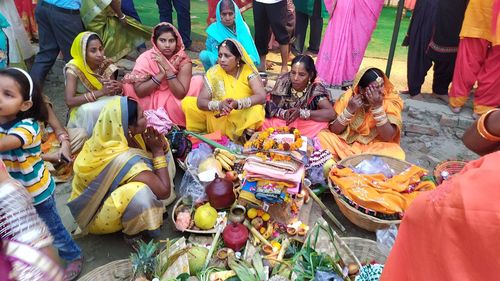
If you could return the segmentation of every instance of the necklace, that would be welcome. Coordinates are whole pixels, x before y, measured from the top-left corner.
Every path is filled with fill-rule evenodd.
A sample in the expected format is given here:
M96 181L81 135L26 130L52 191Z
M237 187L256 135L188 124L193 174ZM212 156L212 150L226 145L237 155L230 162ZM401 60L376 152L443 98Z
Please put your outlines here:
M293 95L299 98L302 98L307 91L308 91L309 85L309 83L303 91L298 91L293 88L293 86L291 87L291 91L292 95Z

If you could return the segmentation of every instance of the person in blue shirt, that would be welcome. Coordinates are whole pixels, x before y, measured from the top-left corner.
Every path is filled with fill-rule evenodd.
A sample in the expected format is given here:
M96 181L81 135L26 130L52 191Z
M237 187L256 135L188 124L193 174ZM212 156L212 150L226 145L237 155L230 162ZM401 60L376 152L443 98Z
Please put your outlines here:
M70 51L71 45L77 35L84 30L84 27L80 15L81 0L40 0L36 8L35 13L36 21L39 28L39 43L40 49L35 58L35 61L31 69L30 74L39 85L43 85L43 83L47 74L55 62L60 52L62 53L64 61L68 62L71 58Z

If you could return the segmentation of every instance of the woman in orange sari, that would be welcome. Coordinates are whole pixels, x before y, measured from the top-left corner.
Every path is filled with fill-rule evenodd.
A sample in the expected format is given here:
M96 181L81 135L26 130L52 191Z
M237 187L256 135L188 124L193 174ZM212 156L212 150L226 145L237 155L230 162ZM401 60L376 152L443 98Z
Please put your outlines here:
M382 71L376 68L370 68L359 72L354 83L355 87L347 91L335 102L334 109L336 116L329 125L329 131L319 132L318 137L322 147L330 151L337 161L352 155L370 153L390 156L404 160L405 154L399 144L402 125L401 112L403 108L403 101L395 91L393 85Z
M466 165L462 171L442 183L437 189L418 196L406 212L399 229L396 241L385 265L381 280L425 280L429 281L440 280L497 280L500 275L500 245L497 240L500 235L500 206L498 202L500 191L498 184L500 177L498 170L500 162L500 110L495 110L485 114L465 132L463 139L466 146L483 157Z

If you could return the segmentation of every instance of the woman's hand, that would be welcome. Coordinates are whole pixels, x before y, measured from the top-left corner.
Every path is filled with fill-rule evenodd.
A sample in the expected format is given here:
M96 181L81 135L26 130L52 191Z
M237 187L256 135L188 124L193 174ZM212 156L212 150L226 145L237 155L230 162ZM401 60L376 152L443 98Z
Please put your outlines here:
M287 110L286 111L284 115L284 120L286 120L286 124L287 126L292 123L298 118L299 118L300 114L300 109L296 108L291 108Z
M163 154L164 149L166 146L166 141L164 136L155 129L151 127L148 127L145 133L143 133L143 137L146 145L148 149L149 150L155 155Z
M237 109L237 102L233 99L229 98L229 99L222 100L220 103L220 106L221 116L229 115L232 110Z
M114 95L119 94L122 92L122 88L123 86L121 81L119 81L111 79L102 79L103 87L103 89L106 89L107 94L105 95Z
M163 70L164 73L169 76L175 74L169 63L167 62L166 58L162 55L154 53L152 54L153 58L152 59L157 62L160 69L160 73Z
M347 106L348 111L352 114L354 114L363 106L363 102L362 97L360 94L356 94L352 96L351 97Z
M381 90L380 87L375 86L373 85L369 85L366 89L366 91L365 96L369 103L372 108L376 108L383 105L383 95Z

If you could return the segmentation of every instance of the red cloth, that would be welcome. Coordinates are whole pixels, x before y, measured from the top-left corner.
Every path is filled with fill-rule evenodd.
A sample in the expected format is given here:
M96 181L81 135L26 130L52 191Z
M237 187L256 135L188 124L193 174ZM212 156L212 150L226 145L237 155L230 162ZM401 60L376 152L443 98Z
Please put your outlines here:
M439 280L497 280L500 275L500 244L497 239L500 235L500 205L497 200L500 196L499 180L500 152L495 152L467 164L461 172L439 186L435 190L424 193L415 199L405 214L394 246L385 265L381 280L424 280L428 281Z
M272 127L276 128L285 126L297 128L300 132L302 136L305 136L311 139L316 137L319 132L324 129L328 129L328 122L320 122L311 120L307 120L297 119L289 125L286 125L286 121L278 118L266 118L263 125L262 130L266 130L268 128Z
M500 46L491 46L491 43L484 39L466 37L460 40L459 48L450 93L450 104L454 107L461 107L466 103L469 93L477 80L478 87L474 95L474 111L479 114L483 114L491 108L500 106L500 96L497 91L500 87Z

